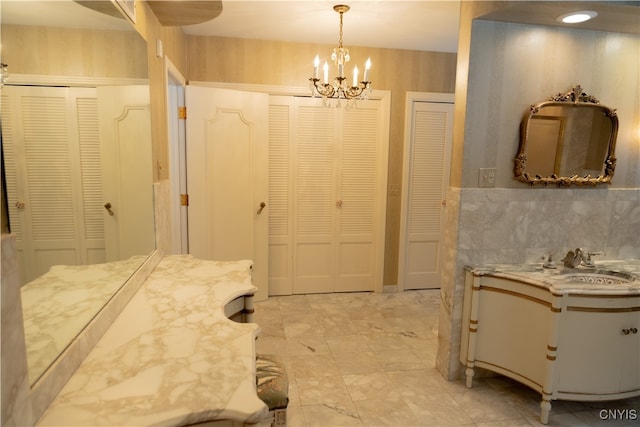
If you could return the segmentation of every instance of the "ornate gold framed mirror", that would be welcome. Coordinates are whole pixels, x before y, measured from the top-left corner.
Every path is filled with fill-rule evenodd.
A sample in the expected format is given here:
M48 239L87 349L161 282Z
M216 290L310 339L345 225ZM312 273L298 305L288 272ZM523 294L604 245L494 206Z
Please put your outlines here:
M532 105L521 124L520 143L515 162L514 172L516 180L530 184L587 185L594 185L611 182L616 164L615 145L618 129L618 119L616 110L601 105L595 97L585 93L580 85L576 85L572 90L564 94L560 93L546 101Z

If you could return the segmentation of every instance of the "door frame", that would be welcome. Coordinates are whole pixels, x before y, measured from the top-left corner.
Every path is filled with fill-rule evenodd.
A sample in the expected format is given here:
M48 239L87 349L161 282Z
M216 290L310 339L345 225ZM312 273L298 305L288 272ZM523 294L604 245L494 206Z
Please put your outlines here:
M169 203L171 214L170 228L171 232L171 247L166 249L173 254L189 254L188 237L188 223L187 214L188 206L183 206L181 202L181 194L187 194L186 170L187 166L186 159L186 130L185 121L178 116L178 109L185 106L185 93L186 79L170 59L164 56L164 64L167 92L167 123L168 131L170 198Z
M398 277L398 291L405 291L406 257L408 223L407 218L409 207L409 182L411 141L413 121L413 107L414 103L420 102L454 104L455 94L451 93L419 92L407 92L405 103L405 120L403 144L403 173L401 195L400 231L399 238ZM447 173L450 173L451 140L445 158L449 159L449 164L445 166ZM446 199L443 199L444 209L446 209ZM444 230L441 230L441 236L444 236ZM443 211L443 216L447 213Z

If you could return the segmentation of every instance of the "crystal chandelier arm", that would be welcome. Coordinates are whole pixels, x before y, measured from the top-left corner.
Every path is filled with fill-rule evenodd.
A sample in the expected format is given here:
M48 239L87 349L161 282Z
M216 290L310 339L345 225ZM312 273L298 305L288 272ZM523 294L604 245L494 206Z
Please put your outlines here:
M328 83L320 83L320 80L316 78L311 78L310 81L312 93L314 90L323 97L329 97L329 98L333 96L335 92L334 86Z

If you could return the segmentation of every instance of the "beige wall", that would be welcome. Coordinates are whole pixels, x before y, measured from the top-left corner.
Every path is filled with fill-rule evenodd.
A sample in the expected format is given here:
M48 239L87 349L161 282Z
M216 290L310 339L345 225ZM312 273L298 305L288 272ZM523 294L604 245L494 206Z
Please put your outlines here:
M15 25L2 25L2 60L9 65L9 74L27 74L61 76L103 77L116 78L147 78L146 44L136 32L118 31L99 31L84 29L72 29L45 27L35 27Z
M187 65L189 81L225 82L307 87L312 73L313 59L317 54L328 56L335 46L193 36L187 36ZM362 65L368 56L372 60L371 75L374 89L391 91L390 145L389 152L388 185L401 187L405 97L407 91L454 93L456 55L451 53L428 52L346 46L350 49L352 63ZM397 285L400 217L400 196L388 194L384 275L384 285Z

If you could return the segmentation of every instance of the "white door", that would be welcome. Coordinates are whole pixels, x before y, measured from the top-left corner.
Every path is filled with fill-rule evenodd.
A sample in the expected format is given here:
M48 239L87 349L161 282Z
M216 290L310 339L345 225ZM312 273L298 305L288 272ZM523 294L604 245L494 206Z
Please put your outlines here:
M273 295L382 290L388 142L388 103L384 100L374 100L358 103L358 109L347 110L324 107L322 99L271 97L269 132L269 194L271 203L269 235L270 259L270 290Z
M196 258L222 260L252 259L254 263L252 275L254 283L258 288L256 298L260 300L268 298L268 211L268 129L267 123L268 109L268 95L262 94L204 87L186 86L187 118L186 122L187 146L187 182L189 198L188 219L189 237L189 250Z
M294 131L293 189L292 200L294 204L293 231L293 294L301 294L327 292L335 292L335 262L337 255L336 222L339 200L337 177L337 131L339 127L337 109L325 108L321 99L298 99L295 104Z
M400 289L416 289L439 288L441 279L441 266L446 200L445 200L449 179L451 145L452 141L453 102L422 102L407 102L407 124L405 132L407 136L404 152L404 173L402 197L401 234L399 266Z
M91 88L5 86L2 90L2 112L3 154L6 171L6 184L11 231L16 235L19 265L22 281L26 283L47 272L51 266L61 264L71 265L104 262L104 236L101 200L102 192L100 173L100 151L97 124L96 91Z
M339 150L337 156L337 222L336 226L337 238L337 251L335 260L336 274L335 292L365 291L382 290L382 284L386 203L387 168L388 136L383 130L385 126L385 114L380 101L372 100L358 104L358 109L347 110L343 112L339 135Z
M149 253L153 248L153 237L155 233L154 219L153 196L153 177L151 151L149 88L145 85L97 87L103 174L103 210L105 229L106 261L126 259L131 256Z

